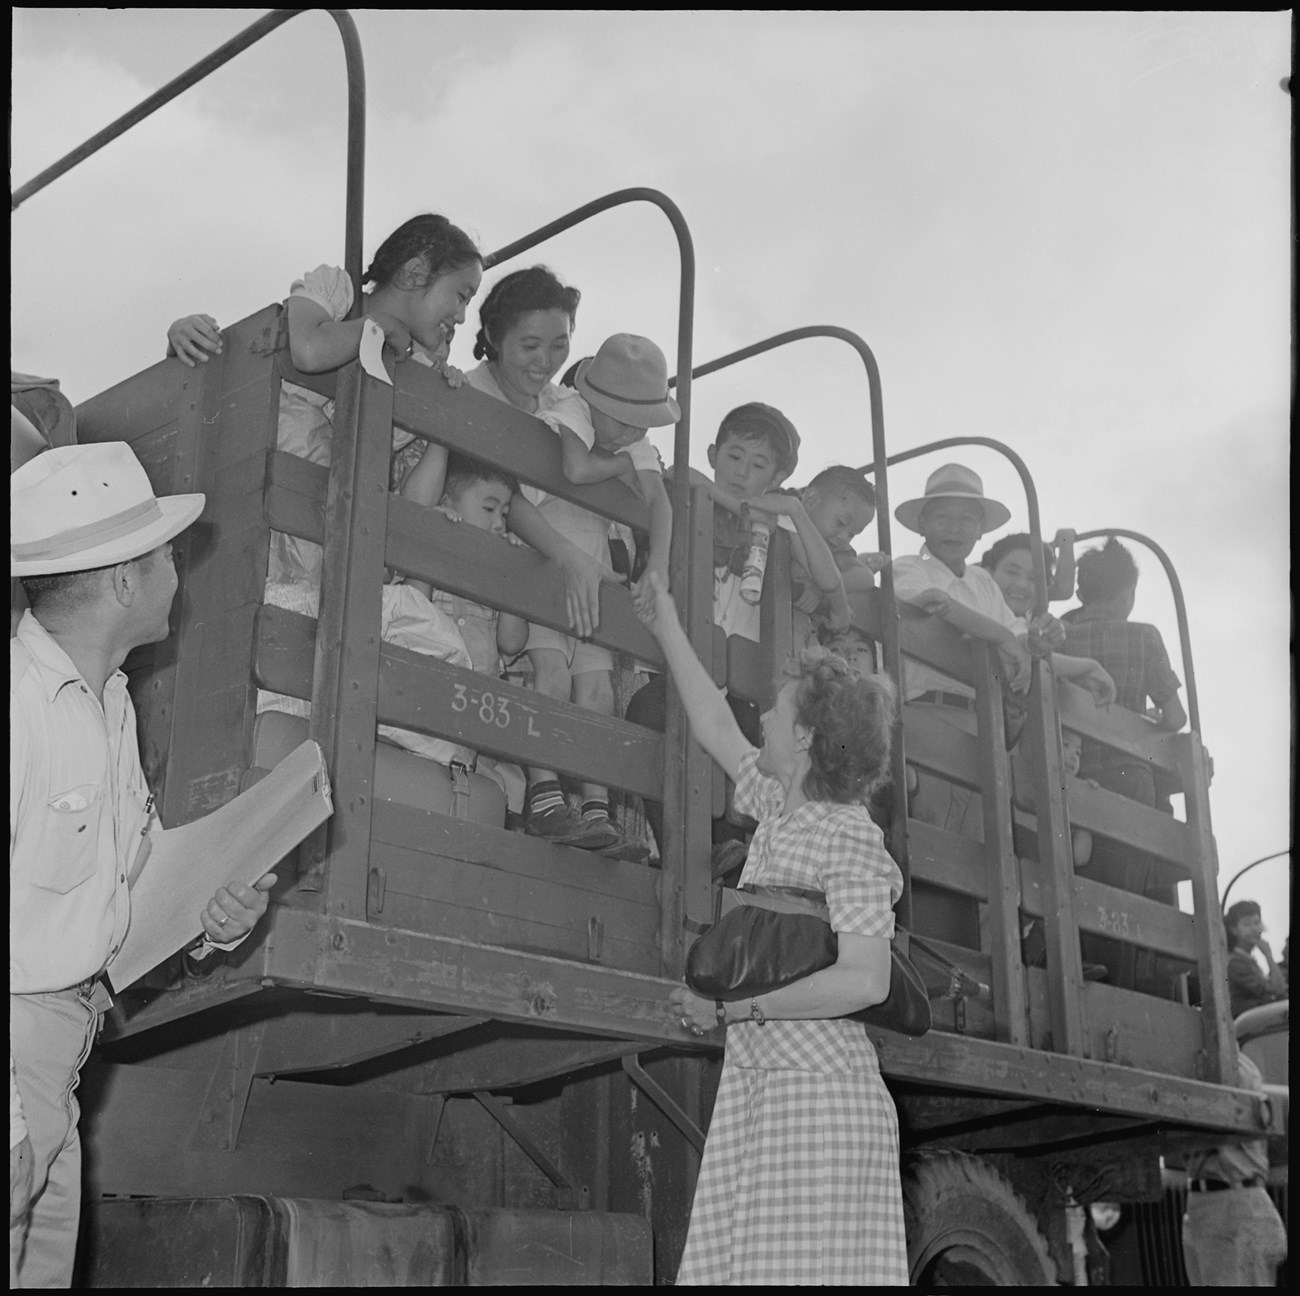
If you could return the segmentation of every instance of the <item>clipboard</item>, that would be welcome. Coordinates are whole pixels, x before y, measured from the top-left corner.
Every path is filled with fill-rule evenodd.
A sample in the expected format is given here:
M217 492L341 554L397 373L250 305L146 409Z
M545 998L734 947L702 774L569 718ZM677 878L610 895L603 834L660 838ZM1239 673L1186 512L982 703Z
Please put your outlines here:
M267 776L209 816L178 828L151 832L144 843L130 890L131 915L125 941L106 973L117 993L202 934L201 912L218 889L235 881L251 885L269 871L334 812L324 755L317 743L307 740L282 760Z

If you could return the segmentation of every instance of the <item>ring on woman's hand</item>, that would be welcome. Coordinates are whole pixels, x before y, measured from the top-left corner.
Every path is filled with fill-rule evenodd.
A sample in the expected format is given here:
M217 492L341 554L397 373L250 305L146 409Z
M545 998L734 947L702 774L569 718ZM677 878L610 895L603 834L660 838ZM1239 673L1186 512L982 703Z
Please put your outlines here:
M690 1029L692 1034L697 1037L702 1036L704 1032L702 1028L697 1025L691 1024Z
M223 916L217 919L218 925L224 927L229 922L228 916L223 915Z
M691 1023L687 1017L684 1016L679 1019L682 1029L692 1029Z

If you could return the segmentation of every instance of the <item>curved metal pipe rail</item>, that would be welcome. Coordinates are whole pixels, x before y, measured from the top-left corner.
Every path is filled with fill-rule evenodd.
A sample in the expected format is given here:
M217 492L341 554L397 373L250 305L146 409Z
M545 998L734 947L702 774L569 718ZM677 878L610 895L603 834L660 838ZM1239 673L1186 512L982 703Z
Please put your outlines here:
M1252 861L1239 870L1233 876L1224 890L1221 897L1221 911L1226 917L1228 895L1235 884L1245 873L1263 863L1292 854L1289 848L1265 856Z
M287 9L271 11L33 178L11 194L11 212L22 203L290 19L308 11ZM333 19L342 37L348 77L348 126L346 210L344 266L354 285L360 286L365 146L365 71L359 36L348 10L325 10ZM359 314L360 298L359 292L351 315Z
M1076 534L1076 542L1105 537L1127 538L1142 544L1156 556L1164 569L1173 596L1180 639L1180 645L1187 688L1189 726L1197 735L1201 733L1198 697L1185 602L1180 581L1171 560L1159 545L1141 533L1121 528L1099 528Z
M886 467L890 460L886 457L881 384L878 365L869 345L853 331L836 326L807 326L778 334L703 364L690 371L679 365L678 374L687 374L687 381L704 376L792 342L816 338L829 338L844 341L856 351L863 363L868 378L873 468L876 472L877 524L881 547L884 552L892 552L891 523ZM882 574L881 588L884 598L882 626L886 670L894 680L901 680L901 655L899 643L898 618L891 570L887 565ZM907 876L906 816L896 815L891 826L890 848ZM893 761L896 786L905 786L905 766L903 740L903 722L900 708L894 724ZM910 913L900 915L901 922L910 923ZM670 380L670 386L678 383L675 377Z

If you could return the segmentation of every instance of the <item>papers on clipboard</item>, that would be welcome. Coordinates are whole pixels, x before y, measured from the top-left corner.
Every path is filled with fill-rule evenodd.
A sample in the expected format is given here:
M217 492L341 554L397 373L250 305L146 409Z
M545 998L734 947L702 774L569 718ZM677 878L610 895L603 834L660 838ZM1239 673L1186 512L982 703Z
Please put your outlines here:
M234 881L250 885L269 871L334 811L324 757L317 743L308 740L288 755L267 776L220 809L190 824L149 834L149 853L130 889L131 917L126 939L106 973L118 992L202 934L201 912L218 889Z

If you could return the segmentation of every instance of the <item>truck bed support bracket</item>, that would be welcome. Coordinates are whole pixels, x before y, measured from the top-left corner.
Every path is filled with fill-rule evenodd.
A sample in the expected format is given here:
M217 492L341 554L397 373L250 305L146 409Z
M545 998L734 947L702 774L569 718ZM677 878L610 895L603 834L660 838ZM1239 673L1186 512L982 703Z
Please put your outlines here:
M577 1186L531 1137L511 1114L502 1100L486 1091L474 1091L472 1095L558 1190L561 1209L585 1209L589 1204L590 1195L588 1188Z
M638 1055L627 1055L622 1058L622 1066L629 1078L659 1109L687 1140L698 1153L702 1156L705 1142L705 1134L680 1105L641 1067Z

